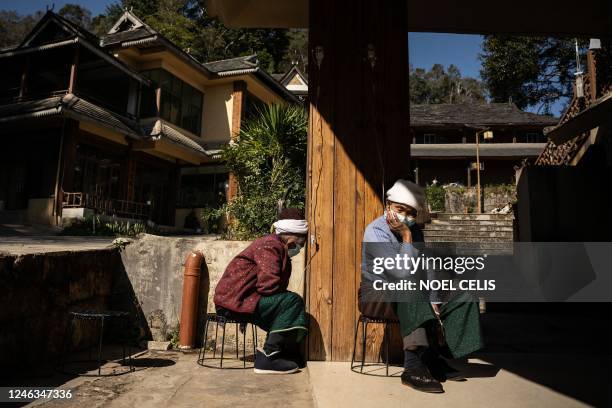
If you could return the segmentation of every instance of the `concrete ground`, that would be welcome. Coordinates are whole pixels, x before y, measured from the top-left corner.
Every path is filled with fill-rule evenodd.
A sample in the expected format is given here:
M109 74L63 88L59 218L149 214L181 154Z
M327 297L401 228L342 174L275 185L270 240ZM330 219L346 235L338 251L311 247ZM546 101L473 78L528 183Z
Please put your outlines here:
M399 376L401 369L391 369L390 374L396 374L394 378L358 374L350 371L350 363L318 362L309 362L308 369L316 405L321 408L332 407L429 407L478 408L482 407L511 408L524 408L609 406L610 400L607 389L610 383L610 357L509 354L482 355L462 363L454 362L453 366L462 370L469 377L463 382L444 382L444 394L428 394L415 391L401 384ZM369 369L369 373L384 374L384 368L376 370Z
M86 377L66 378L60 387L74 390L74 399L67 401L37 401L27 406L44 408L85 406L89 408L104 407L116 408L147 407L297 407L301 408L372 407L445 407L464 408L493 407L526 408L605 406L610 402L608 397L610 356L578 355L515 354L492 353L452 364L466 373L467 380L463 382L444 382L445 394L428 394L417 392L401 384L399 377L401 368L391 366L392 377L359 374L351 371L348 363L328 362L309 362L307 369L292 375L255 375L251 369L216 369L201 367L196 364L197 354L170 352L142 352L136 359L136 371L115 377L95 378ZM384 374L382 367L365 367L368 374Z
M314 406L307 370L291 375L255 375L252 369L218 369L202 367L196 364L197 354L187 354L171 352L145 352L136 359L136 371L122 375L102 378L80 377L68 380L60 387L73 390L75 397L71 400L37 401L27 405L33 407L51 408L58 407L85 407L89 408L106 407L113 408L182 407L231 408L247 406L272 408L281 407L309 408Z

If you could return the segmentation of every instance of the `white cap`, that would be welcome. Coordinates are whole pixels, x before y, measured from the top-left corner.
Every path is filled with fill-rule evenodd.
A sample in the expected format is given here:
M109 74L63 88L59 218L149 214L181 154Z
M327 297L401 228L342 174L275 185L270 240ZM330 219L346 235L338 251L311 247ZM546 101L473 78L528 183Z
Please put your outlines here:
M418 211L422 208L422 204L425 201L424 197L425 197L423 188L411 181L403 179L399 179L394 184L386 193L387 200L402 204L409 205Z

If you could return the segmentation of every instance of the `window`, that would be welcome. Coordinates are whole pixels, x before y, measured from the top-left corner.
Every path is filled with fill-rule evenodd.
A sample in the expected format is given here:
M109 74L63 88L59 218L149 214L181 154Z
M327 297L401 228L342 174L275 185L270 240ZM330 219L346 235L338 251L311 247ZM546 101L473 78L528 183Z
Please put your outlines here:
M143 74L161 89L160 117L199 136L201 133L201 126L203 99L202 93L188 84L166 71L161 69L157 69L143 72ZM144 100L147 95L142 95ZM150 113L150 108L145 112Z
M437 143L437 138L435 133L427 133L423 135L423 143L426 144L433 144Z
M226 191L229 175L227 168L223 166L205 166L200 168L189 168L183 169L183 173L181 177L179 196L177 204L177 208L218 208L225 203L226 197Z
M525 135L525 142L528 143L539 143L546 142L546 140L545 136L540 133L536 132L527 132Z

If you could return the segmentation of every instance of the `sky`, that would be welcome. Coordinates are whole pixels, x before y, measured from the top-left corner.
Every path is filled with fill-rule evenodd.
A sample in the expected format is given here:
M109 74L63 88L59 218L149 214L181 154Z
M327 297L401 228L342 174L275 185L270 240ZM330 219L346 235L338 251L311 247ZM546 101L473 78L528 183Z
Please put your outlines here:
M93 16L97 15L103 12L108 4L114 3L114 1L106 0L56 0L2 0L0 3L0 8L7 10L14 10L22 14L30 14L40 10L45 11L47 6L50 7L55 3L54 10L57 11L67 3L79 4L90 10Z
M482 36L474 35L431 33L409 33L409 56L410 62L415 68L419 67L428 70L436 63L440 63L446 68L451 64L457 65L463 77L469 77L480 78L480 62L477 57L481 51ZM14 10L22 14L29 14L39 10L45 10L47 6L55 5L54 10L58 10L66 3L78 3L92 11L92 16L103 13L107 5L115 2L115 0L70 0L66 1L54 0L2 0L0 7L6 10ZM559 106L554 106L552 112L558 114Z
M460 35L429 33L409 33L410 46L409 50L411 63L416 67L428 69L435 63L440 63L446 67L451 64L458 66L463 76L479 77L480 64L477 57L481 49L482 37L477 35ZM107 6L116 0L70 0L66 1L56 0L3 0L0 4L1 9L14 10L22 14L30 14L39 10L46 10L46 7L55 4L54 10L58 10L67 3L77 3L89 9L94 16L103 12Z
M477 55L481 52L482 36L478 35L451 34L435 33L409 33L409 59L411 64L415 67L423 68L428 70L436 63L442 64L445 68L452 64L456 65L459 69L463 77L470 77L479 78L480 62Z

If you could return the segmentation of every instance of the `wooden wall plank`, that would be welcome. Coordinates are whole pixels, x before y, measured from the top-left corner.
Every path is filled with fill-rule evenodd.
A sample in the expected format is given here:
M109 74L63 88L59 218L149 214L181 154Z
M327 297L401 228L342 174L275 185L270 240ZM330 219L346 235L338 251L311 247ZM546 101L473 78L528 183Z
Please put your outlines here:
M308 206L311 239L309 240L308 255L310 259L310 266L307 271L308 275L308 311L311 315L309 339L309 360L332 360L332 313L333 291L332 273L333 265L333 239L334 235L333 216L333 188L335 136L330 124L333 122L333 110L335 97L332 79L334 55L326 49L320 67L314 60L315 47L320 45L326 48L333 26L333 19L318 18L315 30L309 30L310 58L312 62L309 66L309 77L314 81L313 90L310 94L311 103L309 120L311 133L311 171ZM332 2L316 2L311 2L311 12L328 17Z
M311 259L308 271L307 305L311 318L311 332L309 338L309 359L350 360L357 310L357 292L360 279L361 243L365 226L381 214L384 189L389 187L396 178L410 176L408 126L408 84L407 33L402 2L368 2L364 0L312 0L310 4L309 59L310 102L308 185L308 214L314 239L309 242L308 255ZM380 350L383 327L373 327L368 342L368 352L371 359L376 358ZM319 69L314 56L317 45L324 47L324 58ZM370 43L376 58L373 68L367 55Z

